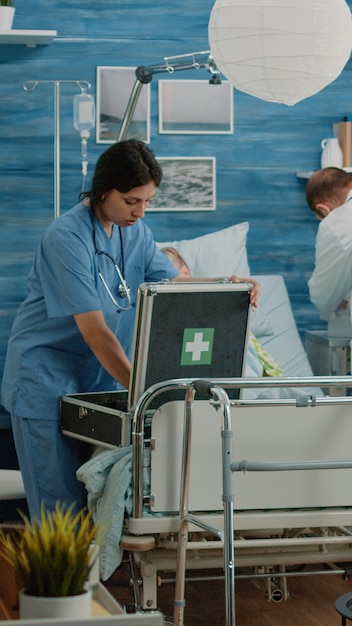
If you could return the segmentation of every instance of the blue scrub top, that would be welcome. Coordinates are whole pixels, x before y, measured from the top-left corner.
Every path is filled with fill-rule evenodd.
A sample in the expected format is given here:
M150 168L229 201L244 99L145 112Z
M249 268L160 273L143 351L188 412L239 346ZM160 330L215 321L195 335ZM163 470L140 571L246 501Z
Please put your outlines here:
M2 403L10 413L29 418L60 420L60 398L66 394L112 390L119 387L118 383L106 372L85 342L74 320L73 315L94 310L102 310L107 324L118 338L129 358L132 350L135 310L138 287L142 282L152 282L175 278L177 272L171 262L156 246L149 228L140 219L132 226L121 229L123 245L123 264L119 229L115 225L110 239L98 220L94 220L91 212L82 202L74 207L52 222L46 231L38 248L31 271L28 276L28 297L20 306L10 335L2 385ZM132 310L120 312L110 298L98 275L98 266L115 298L122 306L126 306L126 299L119 298L117 288L120 282L113 264L105 255L97 255L94 243L93 223L95 226L95 242L97 250L106 252L112 256L124 273L125 280L131 291Z

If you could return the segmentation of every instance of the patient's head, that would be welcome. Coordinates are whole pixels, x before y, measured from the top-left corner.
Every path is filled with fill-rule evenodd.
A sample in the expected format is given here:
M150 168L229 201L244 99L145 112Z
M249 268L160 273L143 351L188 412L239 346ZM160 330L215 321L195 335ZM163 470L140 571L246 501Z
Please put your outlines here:
M189 267L184 259L179 253L176 248L169 246L160 249L165 255L169 257L170 260L178 271L180 276L191 277L191 273Z

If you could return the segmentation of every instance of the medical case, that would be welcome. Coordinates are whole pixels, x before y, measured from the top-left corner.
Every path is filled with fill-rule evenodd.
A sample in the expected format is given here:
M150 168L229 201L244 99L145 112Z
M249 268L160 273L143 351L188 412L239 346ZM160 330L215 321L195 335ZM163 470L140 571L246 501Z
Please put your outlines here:
M134 407L143 392L153 384L169 379L231 377L243 375L245 349L250 311L248 284L244 283L218 282L204 282L170 283L161 283L143 284L139 287L134 335L134 345L132 359L132 369L128 400L130 407Z
M123 391L88 393L66 395L61 400L61 428L63 433L70 436L90 443L107 447L113 447L130 444L131 436L131 416L127 411L127 392Z
M90 442L114 446L130 444L132 415L139 398L151 385L170 379L197 378L230 378L243 376L250 314L249 287L247 283L219 282L145 283L139 287L137 300L130 384L129 391L122 391L65 395L61 401L61 426L64 434ZM166 402L165 395L159 402Z

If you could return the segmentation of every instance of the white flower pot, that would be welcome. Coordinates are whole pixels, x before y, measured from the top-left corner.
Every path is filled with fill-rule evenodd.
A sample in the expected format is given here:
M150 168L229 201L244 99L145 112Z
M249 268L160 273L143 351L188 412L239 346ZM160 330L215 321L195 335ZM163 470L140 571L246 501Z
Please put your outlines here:
M28 595L22 590L19 595L19 615L20 619L61 618L67 618L69 619L78 618L82 619L91 617L91 602L92 598L90 589L78 595L63 597L48 597L32 596Z
M0 6L0 31L3 30L11 30L14 18L15 12L15 7L9 6Z

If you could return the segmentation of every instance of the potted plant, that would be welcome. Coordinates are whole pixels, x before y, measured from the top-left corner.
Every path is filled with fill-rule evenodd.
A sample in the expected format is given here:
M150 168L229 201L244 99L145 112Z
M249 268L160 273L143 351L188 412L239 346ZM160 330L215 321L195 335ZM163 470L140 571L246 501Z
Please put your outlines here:
M46 511L42 505L40 518L31 520L21 512L23 523L18 530L6 532L0 528L0 554L14 569L19 576L23 585L20 595L20 618L54 617L59 615L63 617L74 617L72 608L62 608L58 614L58 607L62 606L64 599L70 599L70 603L78 606L79 617L89 616L91 603L90 592L86 585L89 574L99 550L94 544L99 528L92 523L91 515L83 509L77 514L72 514L72 507L66 509L58 503L54 511ZM40 607L44 603L51 608L45 608L43 616ZM85 613L83 596L87 597L87 608Z
M11 30L15 13L15 8L12 3L12 0L0 0L0 30Z

